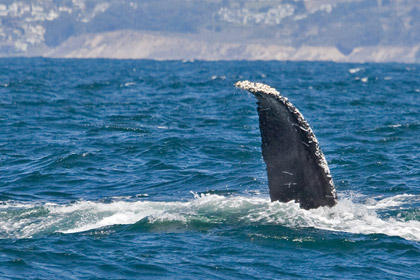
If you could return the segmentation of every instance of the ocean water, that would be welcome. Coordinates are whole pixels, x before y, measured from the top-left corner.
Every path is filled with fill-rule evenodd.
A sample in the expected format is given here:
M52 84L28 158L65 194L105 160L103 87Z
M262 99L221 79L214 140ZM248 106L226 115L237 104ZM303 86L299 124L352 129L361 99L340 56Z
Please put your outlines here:
M0 60L0 279L7 279L274 279L420 279L420 64L353 64L321 62L230 62L119 60L75 60L14 58ZM233 87L234 82L244 79L266 83L276 88L299 108L315 132L328 162L336 185L339 201L335 207L301 210L296 203L270 202L264 163L261 154L256 101L252 95Z

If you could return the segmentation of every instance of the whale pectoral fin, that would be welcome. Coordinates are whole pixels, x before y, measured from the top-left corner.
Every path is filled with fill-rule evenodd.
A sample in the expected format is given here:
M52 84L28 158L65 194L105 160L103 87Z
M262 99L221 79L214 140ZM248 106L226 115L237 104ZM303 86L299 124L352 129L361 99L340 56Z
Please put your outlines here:
M318 142L310 127L298 109L294 106L276 90L264 84L245 81L237 82L235 86L248 91L255 95L258 101L259 124L262 141L262 155L267 167L267 174L271 200L286 202L293 200L299 203L302 208L307 209L316 208L320 206L333 206L336 202L336 193L331 174L324 156L319 147Z

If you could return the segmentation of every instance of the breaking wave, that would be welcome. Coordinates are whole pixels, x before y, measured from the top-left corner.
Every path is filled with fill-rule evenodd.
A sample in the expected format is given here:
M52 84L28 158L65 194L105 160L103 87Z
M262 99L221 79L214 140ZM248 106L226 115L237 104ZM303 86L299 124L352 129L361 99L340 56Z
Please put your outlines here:
M412 206L420 203L420 195L400 195L379 199L367 199L363 202L355 202L352 196L340 200L337 205L331 208L325 207L309 210L300 209L298 204L293 202L286 203L272 202L267 198L240 196L225 196L214 194L195 194L193 199L185 201L166 201L162 202L145 200L131 201L127 199L115 198L111 202L91 201L80 201L68 204L45 203L41 204L29 204L14 202L5 202L0 205L0 238L29 238L47 234L58 233L68 234L121 225L134 224L140 221L150 224L156 224L170 222L176 222L186 227L194 223L203 223L210 227L223 224L232 225L278 225L295 228L311 228L360 234L384 234L390 236L398 236L408 240L420 241L420 210ZM384 210L388 214L381 214Z

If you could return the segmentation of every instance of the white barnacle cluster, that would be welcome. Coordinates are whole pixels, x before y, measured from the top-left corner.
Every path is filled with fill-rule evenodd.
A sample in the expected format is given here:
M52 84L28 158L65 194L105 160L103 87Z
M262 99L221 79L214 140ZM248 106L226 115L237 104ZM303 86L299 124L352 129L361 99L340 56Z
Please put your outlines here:
M297 108L296 108L289 102L288 102L292 107L289 107L289 111L290 110L293 106L294 110L293 112L297 119L301 129L306 132L309 141L308 141L311 146L312 144L315 150L315 152L314 153L318 161L318 165L323 169L326 175L330 180L329 185L334 186L332 179L332 178L328 165L324 155L320 148L319 143L312 129ZM334 196L335 194L335 189L333 188Z
M234 85L237 87L248 91L252 93L256 93L260 92L261 93L268 94L279 97L282 97L279 92L275 89L265 84L261 83L254 83L247 80L243 81L239 81Z

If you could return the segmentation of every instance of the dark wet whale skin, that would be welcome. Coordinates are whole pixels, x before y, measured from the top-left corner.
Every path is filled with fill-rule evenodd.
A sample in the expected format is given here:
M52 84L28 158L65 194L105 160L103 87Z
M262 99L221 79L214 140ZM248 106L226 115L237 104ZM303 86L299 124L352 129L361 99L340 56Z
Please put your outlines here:
M336 202L336 193L331 174L324 156L319 147L318 142L310 127L298 110L286 98L282 96L274 89L263 84L245 81L236 83L235 85L254 94L258 101L259 124L262 141L262 154L267 167L267 174L271 200L285 202L293 200L299 203L302 208L307 209L317 208L321 206L334 206Z

